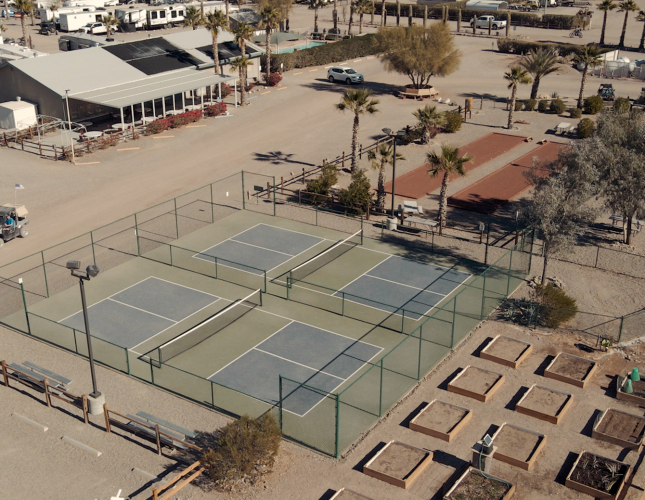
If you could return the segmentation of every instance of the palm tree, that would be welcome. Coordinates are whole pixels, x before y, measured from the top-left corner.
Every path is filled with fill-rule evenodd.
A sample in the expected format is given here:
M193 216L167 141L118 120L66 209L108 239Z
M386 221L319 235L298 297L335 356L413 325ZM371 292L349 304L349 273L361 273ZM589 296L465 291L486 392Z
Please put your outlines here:
M382 7L381 14L381 27L384 27L385 25L386 6L386 0L382 0L382 2L381 9Z
M230 0L225 0L225 17L228 24L230 20L230 18L229 20L230 8Z
M246 59L246 42L252 39L255 30L252 26L244 22L239 22L233 31L234 39L235 43L239 46L241 53L241 58L242 60ZM247 74L247 69L252 63L248 61L242 66L238 66L241 71L240 74L240 84L243 89L241 101L241 105L245 105L245 98L244 98L246 90Z
M533 50L518 63L533 77L533 84L531 90L531 99L536 99L538 94L539 86L540 82L543 77L555 72L559 69L558 61L556 53L552 50L541 48Z
M58 11L62 4L60 0L56 0L50 4L48 8L52 11L52 18L53 16L52 22L54 23L54 27L56 30L56 12ZM58 31L56 31L56 34L58 34Z
M625 12L625 16L622 29L619 43L618 47L619 49L624 48L624 44L629 13L633 11L638 11L639 9L638 5L632 0L625 0L619 4L619 8L618 12Z
M599 4L597 5L596 9L603 12L603 21L600 40L600 45L604 45L605 41L605 34L607 18L608 12L613 9L617 8L617 4L612 0L604 0Z
M357 0L355 6L355 11L359 16L359 34L362 34L363 18L364 14L373 12L372 0Z
M318 31L318 11L320 8L324 8L327 4L326 0L308 0L308 7L310 10L314 10L314 32L317 33Z
M602 61L599 57L600 52L598 46L594 45L589 45L581 48L581 50L574 57L574 62L576 65L581 64L583 65L581 85L577 106L581 110L583 106L585 85L589 67L594 67L600 65Z
M413 116L419 121L419 125L423 132L422 141L425 145L430 141L432 129L441 125L444 120L444 113L438 111L436 106L426 105L425 107L413 112Z
M184 25L191 28L195 30L203 23L203 19L202 14L197 8L193 6L189 6L186 11L184 17Z
M212 38L212 45L214 64L214 72L217 74L221 73L219 61L218 46L217 40L218 34L221 30L228 30L228 21L225 15L221 11L217 10L210 13L206 16L204 23L205 28L210 31Z
M272 30L276 28L282 19L280 10L271 5L266 5L259 14L262 16L261 26L265 28L266 38L266 57L265 80L268 84L271 71L271 48L270 41Z
M510 71L505 73L504 78L509 81L508 88L512 89L508 122L507 128L512 129L514 111L517 94L517 88L519 84L528 84L532 82L532 79L526 70L520 66L513 66Z
M109 37L114 29L119 25L119 20L114 17L110 14L105 15L107 16L102 16L101 21L105 24L107 31L107 35L105 36Z
M393 164L393 146L389 143L381 143L378 148L368 151L368 159L371 160L373 168L379 170L376 207L379 212L385 212L385 195L384 178L385 166ZM406 160L400 153L396 153L396 160Z
M21 24L23 36L24 44L26 47L27 43L27 35L25 21L25 16L33 11L34 5L31 0L15 0L14 4L16 9L21 15Z
M435 177L443 173L442 185L440 193L439 228L440 234L442 234L442 227L446 225L447 211L447 188L449 176L455 174L459 176L465 176L464 165L473 159L467 155L459 156L459 148L453 148L446 145L441 145L441 157L433 152L427 154L427 161L434 167L428 170L431 177Z
M641 52L645 50L645 11L640 10L638 15L637 18L638 21L644 22L643 29L639 46L639 49Z
M248 67L251 64L248 57L239 57L232 61L230 65L231 72L238 71L241 84L240 97L240 105L242 106L246 104L246 88L243 82L246 71Z
M366 88L362 88L354 90L350 89L345 91L340 103L335 105L336 109L343 111L349 110L354 113L354 117L352 137L352 150L351 173L355 172L357 165L358 131L359 131L359 117L362 115L371 115L379 111L376 106L379 104L379 100L371 98L372 91Z
M354 6L354 2L353 0L349 0L350 9L349 24L347 34L350 35L352 34L353 16L355 7Z

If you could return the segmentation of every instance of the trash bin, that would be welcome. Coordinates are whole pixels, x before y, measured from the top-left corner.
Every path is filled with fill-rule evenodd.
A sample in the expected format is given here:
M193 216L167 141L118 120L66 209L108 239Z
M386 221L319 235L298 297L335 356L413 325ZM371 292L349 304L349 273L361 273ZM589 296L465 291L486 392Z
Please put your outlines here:
M396 230L397 228L397 219L395 218L388 218L387 221L387 229L390 230Z

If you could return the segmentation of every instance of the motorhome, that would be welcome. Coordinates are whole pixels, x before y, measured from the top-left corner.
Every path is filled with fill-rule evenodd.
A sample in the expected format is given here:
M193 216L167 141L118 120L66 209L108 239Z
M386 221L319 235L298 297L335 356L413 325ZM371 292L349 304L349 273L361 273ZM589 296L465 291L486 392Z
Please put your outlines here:
M183 4L175 4L171 5L165 5L154 7L149 7L147 10L147 29L160 28L164 28L170 25L174 26L184 22L184 15L187 7Z
M78 30L87 24L92 22L101 21L102 16L106 15L107 11L100 11L99 10L92 12L84 12L65 14L60 14L60 31L73 32Z
M61 14L66 14L82 12L92 12L97 9L93 6L80 6L76 7L62 7L55 11L48 8L42 8L38 10L38 14L41 22L48 22L55 21L58 25L59 19Z
M204 11L204 15L209 15L207 14L217 11L226 12L226 3L222 1L208 1L203 4ZM201 2L193 2L192 3L186 4L186 8L192 6L199 10L201 9ZM240 9L236 6L230 5L229 12L234 12Z

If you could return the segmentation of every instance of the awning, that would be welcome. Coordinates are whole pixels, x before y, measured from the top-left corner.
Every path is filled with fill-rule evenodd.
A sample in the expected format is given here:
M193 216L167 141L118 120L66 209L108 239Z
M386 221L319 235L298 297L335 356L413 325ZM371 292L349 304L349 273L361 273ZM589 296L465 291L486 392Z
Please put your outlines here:
M69 95L71 98L116 108L120 108L183 92L219 84L236 79L232 76L212 73L212 70L205 70L187 69L166 74L156 75L140 80L89 91Z

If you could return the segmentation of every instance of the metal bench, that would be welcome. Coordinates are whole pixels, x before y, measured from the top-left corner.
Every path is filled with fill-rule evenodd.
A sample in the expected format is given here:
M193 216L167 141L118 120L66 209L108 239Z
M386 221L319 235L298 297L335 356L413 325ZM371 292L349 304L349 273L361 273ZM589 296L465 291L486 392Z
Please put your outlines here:
M197 434L190 430L174 424L165 420L148 413L141 411L137 412L137 416L141 417L146 420L155 424L155 423L172 430L176 431L182 435L182 439L184 439L184 436L190 438L195 438Z
M33 371L28 368L16 363L10 363L6 366L14 370L13 376L27 383L44 390L44 379L48 378ZM60 396L60 392L56 391L56 388L63 390L66 390L63 384L48 379L51 392Z
M125 417L131 420L125 425L143 434L156 440L156 431L148 427L150 423L133 415L126 414ZM180 442L184 440L183 436L177 434L162 428L160 431L178 440L178 442L165 435L160 435L161 442L174 448L187 449L187 447Z
M23 361L23 365L27 367L32 371L36 371L50 379L58 382L67 388L68 386L72 384L72 380L58 374L49 370L43 368L29 361Z

